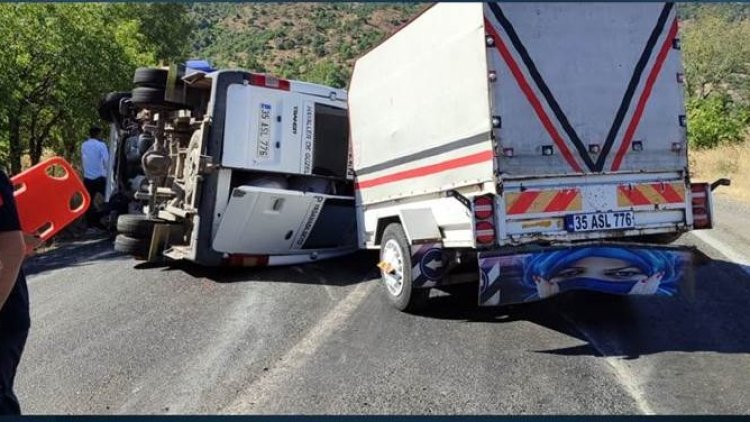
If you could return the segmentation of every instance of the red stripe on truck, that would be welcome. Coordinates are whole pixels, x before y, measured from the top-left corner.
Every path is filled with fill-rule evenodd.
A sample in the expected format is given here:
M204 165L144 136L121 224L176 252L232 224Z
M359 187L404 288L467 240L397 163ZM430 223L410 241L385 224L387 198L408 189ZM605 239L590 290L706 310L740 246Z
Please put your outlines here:
M664 184L663 186L659 185L656 188L657 190L668 203L679 203L685 201L684 197L677 192L671 184Z
M478 164L493 160L494 156L493 151L485 151L458 158L445 161L439 163L402 171L372 179L355 183L356 189L363 189L394 182L428 175L471 165Z
M516 81L534 110L543 126L560 150L565 159L576 172L583 171L571 153L562 137L559 134L547 115L541 103L526 80L522 72L498 33L489 21L485 17L485 27L489 32L495 41L496 48L505 62L508 66Z
M657 78L661 70L667 55L677 34L678 28L677 18L675 18L663 43L655 61L654 65L649 74L633 115L624 135L623 140L613 162L611 169L615 171L619 170L625 155L630 147L634 133L638 126L642 117L643 112L647 103Z
M524 192L520 195L518 199L513 205L507 212L509 214L520 214L524 213L529 209L536 199L541 193L540 191L531 191L529 192Z
M654 203L648 198L636 187L624 185L618 188L623 195L629 200L631 204L637 206L650 205Z
M572 189L568 190L565 190L557 194L553 200L549 204L545 209L545 212L554 212L563 211L567 210L572 201L579 195L579 191Z

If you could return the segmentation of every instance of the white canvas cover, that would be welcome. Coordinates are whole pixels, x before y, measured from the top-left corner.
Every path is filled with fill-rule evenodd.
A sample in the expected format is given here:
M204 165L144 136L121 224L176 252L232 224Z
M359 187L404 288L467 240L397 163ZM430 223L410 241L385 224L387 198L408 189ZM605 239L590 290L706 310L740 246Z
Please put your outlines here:
M358 179L359 194L363 203L371 203L393 198L438 191L492 180L493 164L487 71L482 9L481 3L468 4L441 4L433 7L356 62L349 91L349 105L354 166Z

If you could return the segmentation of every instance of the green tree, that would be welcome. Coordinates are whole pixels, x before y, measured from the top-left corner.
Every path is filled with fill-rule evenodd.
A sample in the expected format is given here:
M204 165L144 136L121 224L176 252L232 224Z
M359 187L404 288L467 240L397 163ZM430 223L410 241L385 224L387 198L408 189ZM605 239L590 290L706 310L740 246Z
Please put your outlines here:
M156 64L159 60L182 57L185 51L175 47L179 41L187 44L183 35L178 34L158 40L159 32L151 27L159 13L173 20L163 25L185 31L182 21L175 16L181 9L170 7L155 7L151 5L99 4L0 4L0 39L4 40L4 47L0 51L0 119L0 153L4 151L12 173L21 171L21 156L27 152L32 163L38 162L46 149L51 149L72 159L88 127L97 120L96 106L103 93L130 88L134 68L139 66Z
M182 61L188 58L192 52L190 43L188 41L197 26L196 18L190 15L189 5L177 3L128 3L120 5L122 19L138 23L138 31L142 36L148 48L152 50L156 58L161 61L172 62Z
M699 148L709 148L726 142L738 142L744 139L750 105L750 44L745 41L750 38L750 23L744 15L744 11L734 5L695 5L685 11L690 17L683 25L682 32L686 85L688 120L688 136L690 144Z
M689 137L691 145L698 148L711 148L721 144L741 141L744 137L746 127L749 122L750 112L747 107L735 105L729 95L716 92L704 98L693 97L688 102Z
M312 82L339 88L343 88L347 85L349 74L344 71L340 65L336 65L332 60L324 60L317 63L307 72L303 75L300 76L306 80Z
M747 41L750 37L750 20L731 21L716 14L712 13L697 16L686 23L682 31L685 69L688 94L692 96L705 97L715 90L725 90L741 96L744 100L748 100L748 91L747 80L750 73L750 45ZM704 8L709 11L713 9Z

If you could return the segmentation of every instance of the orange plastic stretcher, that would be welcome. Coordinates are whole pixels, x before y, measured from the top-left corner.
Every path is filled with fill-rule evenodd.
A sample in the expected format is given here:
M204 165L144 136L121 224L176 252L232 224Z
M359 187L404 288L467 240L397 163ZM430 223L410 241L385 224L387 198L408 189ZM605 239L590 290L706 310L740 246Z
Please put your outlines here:
M89 206L91 199L80 178L70 164L60 157L54 157L38 164L11 178L14 188L14 195L23 233L37 236L43 240L47 240L85 213Z

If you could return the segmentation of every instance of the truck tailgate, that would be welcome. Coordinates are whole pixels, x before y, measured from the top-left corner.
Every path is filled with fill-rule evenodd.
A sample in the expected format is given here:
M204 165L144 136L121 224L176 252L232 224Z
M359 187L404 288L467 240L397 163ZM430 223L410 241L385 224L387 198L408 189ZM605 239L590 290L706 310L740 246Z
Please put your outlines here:
M498 233L501 245L547 238L566 241L686 230L692 223L686 174L687 160L682 69L677 32L676 12L672 3L490 3L484 5L489 68L496 76L491 84L491 112L499 124L494 133L497 142L496 167L499 173Z
M682 71L675 9L672 3L485 3L485 29L488 36L488 64L497 77L491 85L492 113L502 121L495 134L499 142L498 169L505 178L574 174L591 174L683 171L687 165Z
M681 172L673 173L615 174L590 177L554 177L507 182L496 206L497 220L504 223L498 225L498 234L501 244L523 243L541 239L570 241L586 239L617 238L627 236L683 231L692 224L692 213L689 191Z

